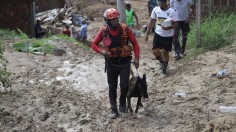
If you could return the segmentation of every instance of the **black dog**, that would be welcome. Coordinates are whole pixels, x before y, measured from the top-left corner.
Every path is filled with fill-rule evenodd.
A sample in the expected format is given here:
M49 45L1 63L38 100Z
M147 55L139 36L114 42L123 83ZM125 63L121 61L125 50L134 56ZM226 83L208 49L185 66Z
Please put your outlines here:
M143 107L143 106L141 102L142 95L144 98L148 98L147 88L146 77L146 76L145 73L141 79L140 76L134 76L130 79L129 83L129 87L127 95L128 108L127 106L126 112L128 112L128 110L132 113L133 111L131 105L131 97L138 97L138 99L135 112L136 114L138 111L139 107Z

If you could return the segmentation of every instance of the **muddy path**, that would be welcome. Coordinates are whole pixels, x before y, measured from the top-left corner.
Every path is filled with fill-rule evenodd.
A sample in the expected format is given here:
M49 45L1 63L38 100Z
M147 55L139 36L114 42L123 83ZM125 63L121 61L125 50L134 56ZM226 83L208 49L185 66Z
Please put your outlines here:
M210 52L200 56L191 62L187 62L183 59L177 62L171 59L169 69L170 76L166 78L160 78L159 63L153 59L151 52L151 41L146 42L141 38L137 38L140 44L141 50L141 54L139 74L146 74L147 76L149 99L143 102L144 107L140 109L139 113L132 115L128 113L115 120L109 119L110 108L108 98L108 88L104 71L104 58L91 51L83 50L79 48L74 48L74 45L64 42L56 42L61 45L67 45L66 54L62 56L47 55L43 56L17 52L13 51L9 45L4 54L9 62L8 69L13 73L12 78L13 85L11 93L1 95L0 105L1 131L98 131L146 131L150 132L157 131L196 131L211 130L210 124L213 124L215 130L235 130L235 114L231 113L220 113L218 107L220 104L231 106L235 105L235 73L231 72L227 77L220 79L211 77L211 74L216 72L225 66L231 71L235 71L235 45L214 52ZM177 91L185 92L188 97L182 98L174 96ZM133 108L137 99L132 99Z

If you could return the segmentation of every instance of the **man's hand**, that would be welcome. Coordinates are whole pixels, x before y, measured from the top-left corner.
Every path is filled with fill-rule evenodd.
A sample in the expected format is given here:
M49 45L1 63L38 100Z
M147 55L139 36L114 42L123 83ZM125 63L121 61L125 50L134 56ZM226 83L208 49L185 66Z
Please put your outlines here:
M137 58L135 58L134 63L136 69L140 68L139 67L139 59Z
M163 30L168 30L172 29L172 26L168 27L164 27L162 24L161 26Z
M102 50L101 53L104 57L106 57L110 55L110 52L106 51L107 50Z

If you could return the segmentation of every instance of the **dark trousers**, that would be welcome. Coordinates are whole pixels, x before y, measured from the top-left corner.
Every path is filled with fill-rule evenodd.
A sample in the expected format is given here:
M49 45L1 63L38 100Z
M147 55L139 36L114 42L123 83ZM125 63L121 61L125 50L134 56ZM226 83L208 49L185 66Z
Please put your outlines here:
M117 107L117 100L116 102L117 96L117 90L118 78L120 75L120 98L119 102L121 106L127 105L126 104L126 97L128 90L128 86L130 74L130 62L129 64L125 64L121 66L115 65L108 61L107 64L107 77L109 88L109 96L110 104L112 109L116 109Z
M186 46L187 38L188 33L190 30L189 24L184 22L185 21L178 21L178 25L174 32L174 38L173 43L175 50L176 53L182 53L182 55L185 51ZM179 38L180 30L182 34L182 46L180 45Z

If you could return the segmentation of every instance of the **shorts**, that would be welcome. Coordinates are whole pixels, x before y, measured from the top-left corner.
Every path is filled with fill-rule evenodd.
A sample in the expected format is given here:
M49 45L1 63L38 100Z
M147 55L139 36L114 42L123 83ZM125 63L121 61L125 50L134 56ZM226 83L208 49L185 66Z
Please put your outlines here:
M167 37L163 37L159 35L156 33L154 34L153 45L153 49L160 48L160 49L164 49L168 51L171 51L172 49L173 36Z

